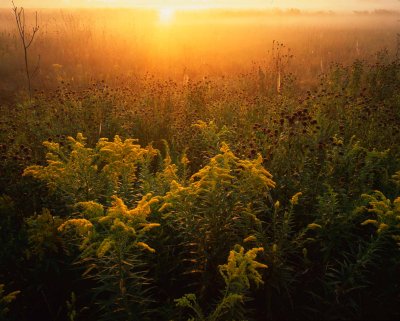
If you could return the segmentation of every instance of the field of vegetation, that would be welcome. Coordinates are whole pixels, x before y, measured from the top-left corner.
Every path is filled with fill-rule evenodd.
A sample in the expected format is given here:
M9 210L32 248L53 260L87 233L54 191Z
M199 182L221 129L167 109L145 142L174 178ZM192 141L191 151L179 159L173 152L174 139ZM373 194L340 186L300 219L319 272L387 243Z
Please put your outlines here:
M239 12L216 11L176 13L174 23L159 22L156 11L104 10L39 10L38 30L27 53L31 92L27 80L23 45L12 10L0 10L0 320L184 320L209 321L232 320L343 319L400 319L400 48L397 16L384 12L337 15L331 13L303 14L296 12ZM34 11L25 10L26 36L29 40L36 22Z

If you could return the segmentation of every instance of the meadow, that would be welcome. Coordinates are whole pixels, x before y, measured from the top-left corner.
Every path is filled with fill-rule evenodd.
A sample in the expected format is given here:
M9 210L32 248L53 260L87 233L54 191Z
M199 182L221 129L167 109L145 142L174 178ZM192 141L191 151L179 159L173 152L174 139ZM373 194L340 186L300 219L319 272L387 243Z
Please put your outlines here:
M0 320L236 320L339 319L398 320L400 316L400 101L400 46L398 14L384 11L337 14L330 12L208 10L179 12L164 20L153 10L103 9L61 10L39 9L39 29L28 52L32 91L28 91L22 44L11 9L0 11ZM34 10L25 10L27 31L35 24Z

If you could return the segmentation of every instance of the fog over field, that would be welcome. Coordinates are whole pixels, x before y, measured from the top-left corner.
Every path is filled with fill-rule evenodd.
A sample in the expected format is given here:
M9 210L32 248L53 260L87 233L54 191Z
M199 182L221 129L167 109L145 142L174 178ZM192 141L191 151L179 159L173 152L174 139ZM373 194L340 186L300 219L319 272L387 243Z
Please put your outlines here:
M288 66L289 70L303 73L302 82L311 83L318 73L326 71L332 62L350 63L355 59L372 59L376 51L386 47L393 54L396 47L396 36L399 25L396 14L387 12L335 14L331 13L306 13L295 10L235 10L229 9L177 10L164 22L159 11L154 9L116 9L42 9L37 12L40 30L30 50L32 58L40 56L40 68L37 81L47 86L54 84L51 78L54 64L61 65L63 76L76 81L92 78L102 78L113 79L116 74L151 73L179 80L186 74L193 79L201 79L206 76L212 77L232 75L247 72L256 65L265 66L271 58L272 44L274 40L282 43L291 50L293 58ZM4 82L5 76L17 79L20 74L22 53L15 38L16 26L11 10L3 8L0 12L0 24L2 43L0 47L0 73ZM27 22L32 24L34 15L32 10L27 10ZM7 84L13 88L19 82ZM77 68L79 76L74 72Z

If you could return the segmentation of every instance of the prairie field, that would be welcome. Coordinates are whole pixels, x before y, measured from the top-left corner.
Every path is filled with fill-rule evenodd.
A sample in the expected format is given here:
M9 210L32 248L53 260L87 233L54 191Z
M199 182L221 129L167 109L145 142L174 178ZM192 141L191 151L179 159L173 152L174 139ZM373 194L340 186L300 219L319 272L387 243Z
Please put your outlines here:
M146 8L24 9L0 8L0 305L0 320L193 320L197 321L339 319L398 320L400 299L400 13L389 10L351 12L215 8L201 9Z

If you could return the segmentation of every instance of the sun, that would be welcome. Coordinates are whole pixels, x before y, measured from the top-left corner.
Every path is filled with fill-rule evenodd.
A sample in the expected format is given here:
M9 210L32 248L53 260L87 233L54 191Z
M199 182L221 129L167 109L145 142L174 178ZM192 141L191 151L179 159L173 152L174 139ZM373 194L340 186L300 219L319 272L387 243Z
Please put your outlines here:
M159 9L159 20L160 22L165 24L169 23L173 20L175 13L175 12L174 8L168 7L164 7Z

